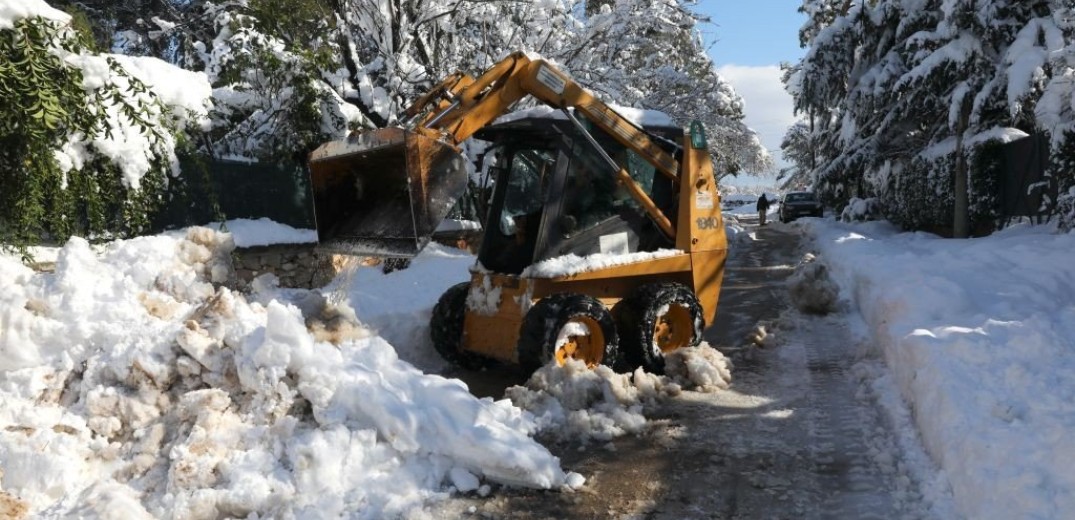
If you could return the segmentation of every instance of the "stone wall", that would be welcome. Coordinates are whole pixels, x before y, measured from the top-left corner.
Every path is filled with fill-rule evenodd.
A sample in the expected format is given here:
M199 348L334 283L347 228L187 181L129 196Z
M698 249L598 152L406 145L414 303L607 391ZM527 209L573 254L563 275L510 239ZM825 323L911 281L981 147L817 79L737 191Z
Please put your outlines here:
M387 260L376 258L361 258L316 251L315 244L278 244L279 245L242 248L237 248L233 254L235 272L240 287L244 287L260 274L271 273L277 276L281 287L300 288L320 288L332 281L336 275L346 269L354 268L356 263L362 266L380 266L385 273L406 268L410 263L404 259ZM433 240L449 247L455 247L475 253L480 243L480 232L468 230L463 232L438 234Z
M271 273L278 277L280 287L303 288L317 288L327 284L337 275L339 261L334 262L335 255L314 251L314 244L290 244L242 248L237 248L233 254L235 273L240 285L245 285L261 274Z

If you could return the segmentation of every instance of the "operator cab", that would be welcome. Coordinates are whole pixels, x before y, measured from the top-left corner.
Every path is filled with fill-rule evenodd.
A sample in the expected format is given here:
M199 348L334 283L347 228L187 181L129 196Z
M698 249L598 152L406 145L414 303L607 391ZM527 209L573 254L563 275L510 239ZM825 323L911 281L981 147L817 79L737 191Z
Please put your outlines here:
M504 274L519 274L533 263L568 254L583 256L599 253L622 254L674 247L673 241L664 235L624 187L618 185L610 166L572 122L561 112L540 108L509 115L475 134L477 138L491 142L497 160L490 170L494 183L491 205L486 217L485 232L478 259L485 268ZM634 152L576 113L577 118L607 154L631 176L670 220L675 220L677 198L673 182ZM641 114L642 127L665 151L678 159L683 131L658 111Z

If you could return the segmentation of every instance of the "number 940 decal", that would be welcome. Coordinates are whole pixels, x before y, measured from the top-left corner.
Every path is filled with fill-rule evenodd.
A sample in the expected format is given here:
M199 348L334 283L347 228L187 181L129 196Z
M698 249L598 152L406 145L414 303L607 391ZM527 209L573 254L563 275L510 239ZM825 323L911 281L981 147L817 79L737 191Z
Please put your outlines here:
M715 229L719 227L720 223L720 219L717 217L702 217L696 219L696 228L703 230Z

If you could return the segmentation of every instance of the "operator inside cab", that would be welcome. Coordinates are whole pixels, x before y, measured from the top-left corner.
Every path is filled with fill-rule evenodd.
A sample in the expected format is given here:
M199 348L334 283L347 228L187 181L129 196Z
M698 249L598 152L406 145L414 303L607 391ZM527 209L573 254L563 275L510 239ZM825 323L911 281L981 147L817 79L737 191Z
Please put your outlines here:
M533 262L536 244L549 183L556 160L555 151L541 149L516 149L512 155L508 180L504 187L502 210L496 220L499 232L488 235L486 239L495 242L487 245L495 248L496 254L487 257L487 268L500 272L518 274Z

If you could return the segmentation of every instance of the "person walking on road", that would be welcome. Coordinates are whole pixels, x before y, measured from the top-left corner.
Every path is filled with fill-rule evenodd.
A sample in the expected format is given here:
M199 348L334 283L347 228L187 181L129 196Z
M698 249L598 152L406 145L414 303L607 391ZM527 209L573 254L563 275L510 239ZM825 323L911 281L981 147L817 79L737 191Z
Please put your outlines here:
M756 208L759 214L760 225L764 226L766 223L767 212L770 204L764 193L758 199Z

